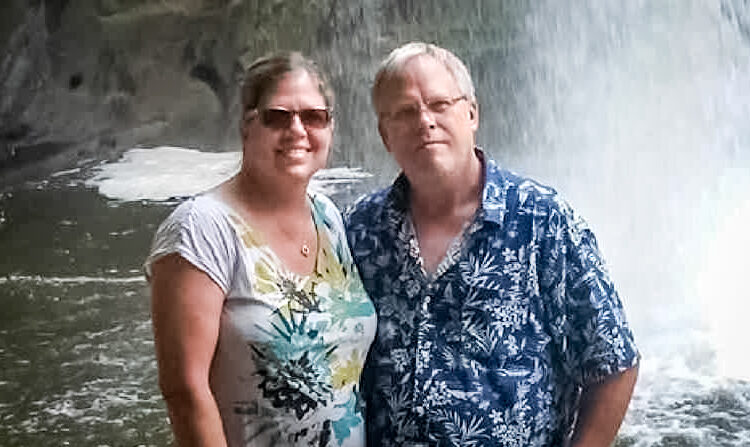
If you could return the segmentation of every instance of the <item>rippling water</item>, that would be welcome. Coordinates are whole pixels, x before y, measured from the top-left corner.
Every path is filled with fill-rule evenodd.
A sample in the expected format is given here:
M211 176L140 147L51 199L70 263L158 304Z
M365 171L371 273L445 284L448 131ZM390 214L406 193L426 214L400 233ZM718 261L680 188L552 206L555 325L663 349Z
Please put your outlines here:
M61 445L166 445L169 437L164 408L156 389L151 331L143 280L120 282L104 277L88 280L52 281L37 277L15 277L3 284L2 305L4 309L13 309L2 317L2 346L0 353L3 369L0 390L2 425L0 437L4 446Z
M168 445L170 437L165 410L157 390L146 283L140 274L139 265L156 224L168 211L169 207L110 203L98 193L67 177L58 181L25 186L0 197L3 219L0 223L0 244L3 254L0 267L0 365L0 446L68 445L75 446Z

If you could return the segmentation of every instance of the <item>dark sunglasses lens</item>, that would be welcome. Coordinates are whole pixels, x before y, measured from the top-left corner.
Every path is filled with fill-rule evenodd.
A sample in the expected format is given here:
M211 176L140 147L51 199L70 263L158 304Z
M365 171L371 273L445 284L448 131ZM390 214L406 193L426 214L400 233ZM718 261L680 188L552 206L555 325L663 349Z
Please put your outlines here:
M301 121L306 127L319 128L323 128L327 126L330 120L330 116L328 110L324 109L307 109L299 112Z
M299 114L301 122L305 127L316 128L325 128L328 124L330 120L330 112L326 109L307 109L297 112L280 109L265 109L260 111L260 120L263 125L269 128L278 129L287 129L291 124L294 114Z
M275 129L281 129L289 127L291 123L293 112L281 109L265 109L260 112L260 119L262 124L267 127Z

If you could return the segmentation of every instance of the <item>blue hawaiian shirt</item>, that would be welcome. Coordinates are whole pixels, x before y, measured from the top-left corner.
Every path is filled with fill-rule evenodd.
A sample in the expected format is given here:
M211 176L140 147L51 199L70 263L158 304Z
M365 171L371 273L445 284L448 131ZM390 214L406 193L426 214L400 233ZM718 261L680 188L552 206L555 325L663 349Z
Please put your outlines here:
M369 446L562 446L573 431L581 387L637 365L639 355L619 299L590 228L553 189L500 168L489 158L484 162L483 202L472 223L453 244L435 273L425 273L409 212L409 183L402 174L393 185L358 201L347 216L347 230L352 252L365 286L378 311L378 331L366 364L363 380Z

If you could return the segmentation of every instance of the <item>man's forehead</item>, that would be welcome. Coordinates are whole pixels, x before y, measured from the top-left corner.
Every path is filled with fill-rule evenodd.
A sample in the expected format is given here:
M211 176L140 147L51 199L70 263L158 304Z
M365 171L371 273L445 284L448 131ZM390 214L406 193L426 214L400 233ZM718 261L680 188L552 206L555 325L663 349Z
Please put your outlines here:
M385 80L382 85L382 93L386 96L392 97L405 94L408 89L415 88L431 90L446 90L443 92L435 92L440 93L450 94L450 91L457 89L458 85L452 73L438 61L429 56L416 56L408 61L399 71L395 72ZM434 66L426 66L415 60L419 58L425 59L428 58L432 60L426 63Z
M450 75L450 71L440 61L429 55L417 55L404 62L400 69L394 71L388 79L396 83L403 83L425 74L425 72L433 73L443 71Z

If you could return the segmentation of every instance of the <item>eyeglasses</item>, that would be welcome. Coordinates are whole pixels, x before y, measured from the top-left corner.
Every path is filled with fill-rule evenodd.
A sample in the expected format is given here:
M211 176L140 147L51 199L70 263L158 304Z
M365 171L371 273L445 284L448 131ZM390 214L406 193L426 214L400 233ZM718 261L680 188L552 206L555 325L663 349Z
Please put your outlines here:
M278 108L267 108L265 109L256 110L256 114L259 118L260 123L265 127L278 130L289 128L295 115L299 116L300 120L304 127L320 129L327 127L332 118L331 111L327 108L314 108L298 110L289 110Z
M412 123L418 120L421 114L422 108L422 103L413 103L397 108L394 112L387 116L389 120L400 123ZM468 98L464 95L453 98L437 98L424 102L424 107L434 115L442 115L458 102Z

